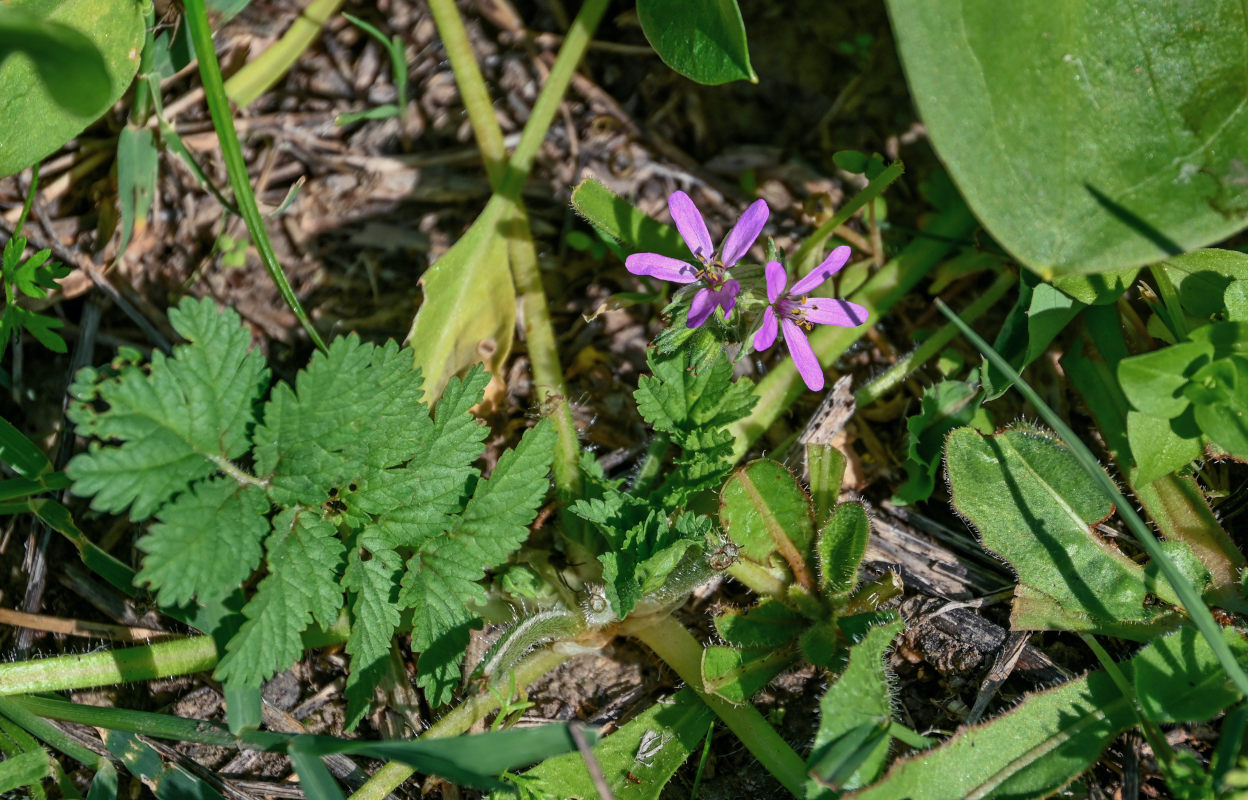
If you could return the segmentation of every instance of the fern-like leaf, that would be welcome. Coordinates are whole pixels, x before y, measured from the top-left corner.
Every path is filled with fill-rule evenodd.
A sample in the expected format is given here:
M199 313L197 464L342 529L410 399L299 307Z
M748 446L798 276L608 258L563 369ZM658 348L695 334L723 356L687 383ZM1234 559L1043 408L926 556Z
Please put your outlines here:
M217 667L216 678L237 685L258 685L299 658L303 650L300 634L314 621L326 628L334 622L343 603L343 595L335 576L344 551L335 527L316 512L305 509L289 509L278 516L267 544L267 559L270 571L244 609L247 620L227 647L228 652Z
M120 446L104 448L96 444L71 460L67 467L76 494L92 497L93 509L118 513L129 507L132 519L145 520L174 495L247 451L249 427L254 423L254 406L269 376L261 355L249 351L250 335L234 311L219 313L211 300L186 300L169 313L172 325L190 344L175 347L171 358L155 352L148 374L135 365L125 366L118 377L97 384L95 394L109 406L101 412L82 402L71 404L69 415L79 435L123 442Z

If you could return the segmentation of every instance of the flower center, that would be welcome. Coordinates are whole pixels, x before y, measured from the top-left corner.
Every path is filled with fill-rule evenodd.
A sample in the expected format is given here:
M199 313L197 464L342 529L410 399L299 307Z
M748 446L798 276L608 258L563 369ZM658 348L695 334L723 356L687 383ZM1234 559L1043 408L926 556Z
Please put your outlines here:
M808 310L806 306L808 302L808 296L796 298L786 295L778 299L775 305L776 312L781 316L790 319L806 331L813 331L814 323L807 318Z
M696 273L697 278L705 282L707 286L713 290L719 290L726 281L726 270L718 254L712 254L709 258L698 253L697 258L702 267Z

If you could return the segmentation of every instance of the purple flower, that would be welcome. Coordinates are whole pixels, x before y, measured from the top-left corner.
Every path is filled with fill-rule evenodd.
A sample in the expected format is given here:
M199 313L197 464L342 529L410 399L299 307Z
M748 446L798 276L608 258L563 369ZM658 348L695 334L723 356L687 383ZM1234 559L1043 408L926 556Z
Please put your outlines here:
M783 328L784 338L797 369L810 390L819 392L824 386L823 371L806 336L806 332L813 330L814 324L825 324L846 327L861 325L867 320L868 310L862 306L845 300L806 296L809 292L822 284L843 267L849 258L851 250L847 245L833 250L827 259L806 276L800 279L786 292L787 275L783 266L775 261L768 262L765 271L769 307L765 310L761 326L754 336L754 346L757 351L767 350L775 342L778 326Z
M769 211L764 200L757 200L747 208L726 238L721 254L715 251L703 217L687 194L678 190L669 197L669 210L679 232L696 260L696 265L654 253L631 254L626 260L626 267L631 273L683 284L702 280L706 286L693 297L686 325L694 329L707 320L715 307L721 307L726 318L735 305L740 286L738 282L728 277L727 272L745 255L756 240L767 220Z

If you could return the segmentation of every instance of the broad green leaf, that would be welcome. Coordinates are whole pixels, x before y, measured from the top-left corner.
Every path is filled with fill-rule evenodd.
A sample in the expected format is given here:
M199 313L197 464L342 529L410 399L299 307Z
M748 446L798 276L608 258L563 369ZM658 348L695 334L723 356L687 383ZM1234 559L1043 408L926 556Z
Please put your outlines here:
M813 589L815 584L811 570L811 547L814 537L814 525L810 499L789 470L776 462L760 459L739 468L729 479L720 493L720 522L728 536L742 548L741 556L767 567L773 554L779 554L802 586Z
M714 618L715 629L726 642L736 647L751 649L770 649L784 646L798 636L809 623L806 619L776 600L765 598L756 606L745 611L729 610Z
M904 466L908 479L897 488L893 502L903 505L922 501L930 497L934 489L942 458L945 438L953 428L969 425L985 433L992 431L992 424L982 405L978 387L968 382L951 380L941 382L925 389L917 412L906 419L908 454Z
M1071 274L1058 276L1053 279L1053 286L1083 304L1096 306L1113 304L1134 282L1140 270L1134 268L1126 270L1109 270L1094 274Z
M1248 356L1248 322L1228 321L1201 326L1189 332L1188 337L1192 343L1213 345L1213 358L1221 359L1231 355Z
M131 0L15 0L0 7L0 177L16 173L50 154L107 111L128 87L138 68L144 33L140 4Z
M124 254L134 231L145 226L156 188L158 169L158 155L153 131L148 128L138 128L128 124L119 135L117 157L117 175L121 220L121 239L118 249L118 255Z
M1240 356L1229 356L1210 363L1196 372L1183 393L1192 400L1195 420L1200 429L1217 445L1237 458L1248 459L1248 359Z
M850 649L849 662L844 672L824 695L820 703L820 724L808 762L816 776L826 781L831 777L828 771L819 767L836 745L849 736L862 725L872 726L891 721L892 695L889 676L884 663L887 650L905 625L899 620L873 629ZM889 738L885 736L875 741L856 767L838 783L842 789L852 790L872 782L884 769L889 749Z
M1041 281L1032 273L1024 272L1020 278L1019 297L1007 316L993 346L1019 372L1042 354L1065 326L1071 322L1084 305L1051 284ZM981 381L986 394L986 400L993 400L1005 393L1011 385L1000 372L985 360L981 370Z
M978 530L983 547L1007 561L1019 576L1011 622L1016 629L1073 629L1136 638L1152 636L1159 612L1146 604L1148 592L1142 569L1108 542L1092 534L1090 527L1112 515L1114 507L1088 479L1067 447L1047 434L1015 429L988 438L966 427L954 431L948 439L946 460L954 507Z
M757 83L758 78L750 63L745 29L736 0L683 0L679 3L669 3L662 0L638 0L637 12L644 34L664 63L681 74L701 84L716 85L736 80L747 80Z
M123 440L120 446L102 447L97 443L71 460L65 470L74 481L73 491L80 496L92 496L92 508L117 513L129 507L132 520L144 520L188 484L218 471L218 463L239 457L249 449L248 435L255 418L254 406L269 378L263 357L250 349L250 334L234 311L219 312L214 301L185 299L168 314L173 327L192 344L176 346L171 357L155 352L148 370L130 364L122 368L119 377L97 381L94 371L84 370L75 380L70 393L78 400L67 411L79 435L106 441ZM89 404L98 398L108 404L107 410L99 413Z
M714 719L714 714L690 689L686 688L655 704L600 742L593 750L614 797L620 800L657 800L673 775L701 743ZM578 752L549 759L525 773L517 783L564 800L599 800L600 796L586 767L584 759ZM516 797L513 792L500 792L490 796L494 800Z
M870 522L863 504L856 502L848 502L837 507L831 518L818 535L815 548L819 578L820 593L827 597L845 596L854 589L858 581L858 568L865 553L870 532Z
M1201 342L1184 342L1146 353L1125 358L1118 365L1117 373L1123 392L1134 408L1149 415L1171 419L1182 413L1191 402L1182 393L1192 374L1210 360L1214 350L1209 344Z
M1196 4L1165 2L1144 6L1125 0L1020 0L1005 16L993 0L937 4L923 0L889 0L888 8L912 94L935 147L973 211L996 240L1032 270L1045 277L1122 269L1145 264L1222 239L1243 228L1248 202L1239 144L1248 136L1248 116L1241 101L1248 91L1248 53L1242 46L1248 31L1241 4L1225 0Z
M586 178L576 187L571 198L574 209L597 229L613 239L638 252L654 252L674 258L683 259L690 257L688 248L674 227L657 222L644 214L629 202L616 195L596 180Z
M1104 672L1098 671L1050 690L1034 694L998 718L960 731L941 746L895 763L883 780L853 796L858 800L890 800L901 796L917 800L959 800L970 797L1007 797L1021 799L1051 796L1092 764L1111 741L1138 721L1131 703ZM1158 722L1203 720L1238 699L1201 636L1193 630L1185 629L1144 648L1134 659L1118 664L1125 676L1136 683L1138 700ZM1222 632L1241 660L1245 655L1243 641L1232 628Z
M1248 254L1233 251L1210 248L1199 250L1170 258L1161 265L1178 292L1180 302L1187 313L1205 322L1212 321L1227 313L1226 293L1233 283L1248 279Z
M1174 426L1189 415L1183 415L1172 420L1129 410L1126 420L1128 441L1131 453L1137 463L1137 471L1133 482L1143 485L1149 484L1165 475L1178 471L1200 456L1202 448L1198 430L1195 436L1185 436L1175 430Z
M0 761L0 792L8 792L39 783L50 773L50 763L48 754L41 749L36 749L15 754Z
M796 648L760 650L718 646L709 646L702 651L701 674L705 690L733 704L744 703L785 669L792 665L797 659Z
M424 291L424 298L408 332L407 343L413 352L414 362L424 375L426 399L437 400L450 378L476 363L484 363L488 371L500 381L501 370L510 352L516 317L516 296L507 254L507 240L500 228L506 224L509 202L495 195L465 234L425 272L420 281Z
M1186 627L1171 635L1160 639L1131 661L1137 700L1146 717L1158 724L1204 722L1240 699L1240 695L1221 668L1207 641L1193 628ZM1241 662L1248 657L1248 644L1232 629L1223 629L1224 637Z

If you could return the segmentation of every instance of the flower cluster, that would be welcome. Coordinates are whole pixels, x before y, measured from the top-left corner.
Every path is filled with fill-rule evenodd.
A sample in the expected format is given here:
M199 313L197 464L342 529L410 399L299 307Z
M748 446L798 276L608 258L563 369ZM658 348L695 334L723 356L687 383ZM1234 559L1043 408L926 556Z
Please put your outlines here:
M769 214L766 202L759 200L750 205L727 236L721 249L716 252L702 216L687 194L679 190L669 197L669 210L678 230L692 254L696 264L654 253L637 253L626 258L626 267L631 273L682 284L702 283L703 287L694 295L687 317L687 324L691 329L702 325L718 306L727 320L736 306L742 285L728 273L748 252L763 229ZM766 305L759 327L753 337L753 346L758 352L770 348L781 330L796 367L809 389L819 392L824 386L823 370L806 336L818 324L852 327L866 323L868 310L850 301L809 295L847 264L851 251L848 246L836 247L821 264L786 290L788 278L784 267L777 261L770 261L765 265Z

